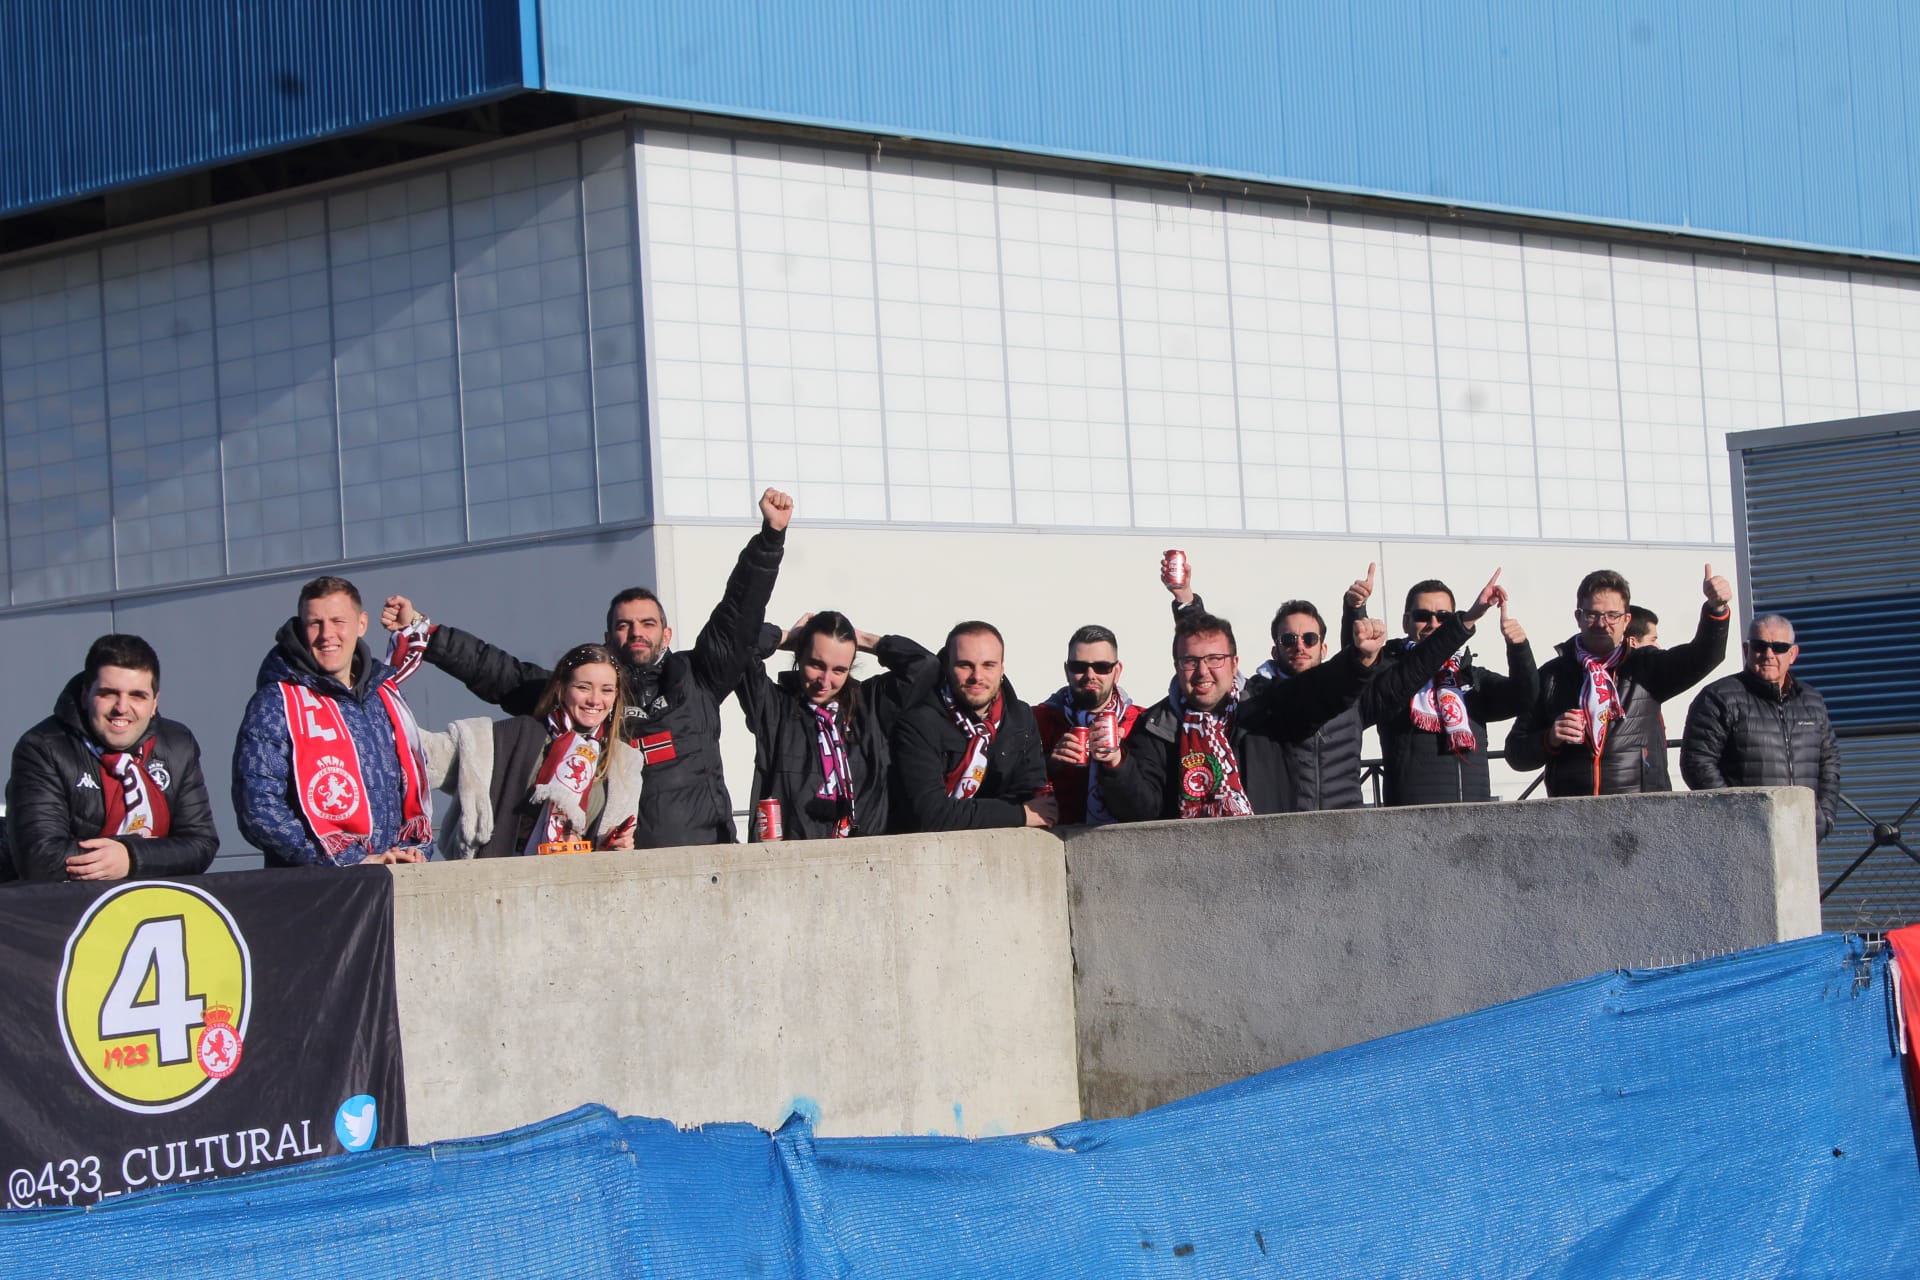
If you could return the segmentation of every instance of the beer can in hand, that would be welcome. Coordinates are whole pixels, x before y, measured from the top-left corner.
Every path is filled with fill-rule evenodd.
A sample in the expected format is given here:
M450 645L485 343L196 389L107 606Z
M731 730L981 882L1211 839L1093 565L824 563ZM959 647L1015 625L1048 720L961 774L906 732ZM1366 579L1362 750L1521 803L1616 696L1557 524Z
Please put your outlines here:
M1118 746L1117 715L1113 710L1098 712L1094 717L1092 739L1092 748L1103 752L1115 750Z
M755 814L755 829L756 839L760 842L778 841L784 839L784 833L781 806L778 798L768 797L758 803Z
M1190 573L1189 565L1184 551L1175 549L1164 552L1162 571L1162 581L1169 588L1183 588L1188 585Z
M1090 738L1090 729L1085 726L1076 726L1069 729L1068 733L1076 740L1083 758L1089 754Z

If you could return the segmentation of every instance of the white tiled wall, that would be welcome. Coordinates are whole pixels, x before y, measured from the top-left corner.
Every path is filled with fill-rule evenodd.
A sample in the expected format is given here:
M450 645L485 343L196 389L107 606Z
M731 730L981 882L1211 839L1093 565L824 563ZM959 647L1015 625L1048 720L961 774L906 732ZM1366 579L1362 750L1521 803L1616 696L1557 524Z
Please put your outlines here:
M762 485L791 486L817 521L1717 545L1732 541L1725 433L1920 404L1920 282L1904 277L1484 228L1034 172L666 131L611 130L112 240L61 255L0 265L0 446L4 446L4 602L19 605L647 518L747 517Z
M1044 175L646 132L641 147L665 512L682 516L738 515L761 483L795 483L814 513L904 522L1199 529L1707 544L1731 543L1725 432L1920 405L1920 285L1900 278L1346 212ZM850 495L868 481L874 416L888 452L885 491L857 506ZM803 371L818 374L811 402L796 401ZM798 436L791 426L807 407L824 411ZM729 259L755 265L744 290ZM687 270L705 244L711 269Z

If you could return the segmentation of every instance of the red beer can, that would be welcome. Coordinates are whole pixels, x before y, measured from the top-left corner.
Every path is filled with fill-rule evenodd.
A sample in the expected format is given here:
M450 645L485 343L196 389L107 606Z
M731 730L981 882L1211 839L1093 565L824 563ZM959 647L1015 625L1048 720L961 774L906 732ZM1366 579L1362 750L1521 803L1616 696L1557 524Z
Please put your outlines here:
M1069 729L1068 733L1075 739L1084 758L1088 753L1090 742L1090 729L1085 726L1076 726Z
M1171 549L1164 553L1162 576L1163 583L1171 588L1181 588L1188 585L1190 571L1186 555L1183 550Z
M1118 746L1117 713L1109 710L1095 713L1092 740L1094 748L1103 751L1115 750Z
M784 832L781 806L778 798L768 797L758 803L755 814L755 828L756 839L760 842L778 841L784 839Z

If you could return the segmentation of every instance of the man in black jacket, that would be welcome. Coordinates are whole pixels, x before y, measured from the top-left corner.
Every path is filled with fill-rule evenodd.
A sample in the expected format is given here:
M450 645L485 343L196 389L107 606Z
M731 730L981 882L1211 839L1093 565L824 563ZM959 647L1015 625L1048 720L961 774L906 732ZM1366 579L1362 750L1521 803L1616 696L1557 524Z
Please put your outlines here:
M1310 731L1282 744L1289 775L1291 812L1359 808L1364 802L1360 771L1364 727L1358 700ZM1332 651L1327 626L1316 606L1304 599L1283 601L1271 621L1272 656L1247 679L1243 696L1254 697L1274 681L1289 680L1321 665ZM1353 621L1366 616L1365 605L1373 590L1376 566L1370 563L1367 576L1352 583L1343 597L1342 648L1352 645ZM1202 599L1191 588L1191 572L1172 581L1163 560L1162 581L1173 596L1174 621L1207 613Z
M891 738L892 831L938 831L1055 825L1059 806L1047 786L1046 767L1034 714L1004 678L1004 640L993 624L978 620L959 623L949 634L940 655L944 678L933 694L899 714Z
M1631 591L1624 577L1608 569L1592 572L1579 585L1575 617L1581 628L1540 671L1540 690L1532 708L1517 718L1506 740L1509 763L1523 771L1543 767L1549 796L1604 795L1664 790L1659 770L1664 759L1664 728L1660 705L1708 676L1725 655L1732 590L1726 578L1713 575L1708 564L1702 584L1705 601L1693 640L1671 648L1629 648L1625 642Z
M1492 797L1486 751L1488 723L1513 718L1531 707L1538 693L1538 670L1521 624L1508 616L1508 592L1491 581L1481 597L1499 605L1501 633L1508 653L1506 676L1479 666L1463 646L1466 630L1453 628L1459 619L1450 587L1435 578L1417 583L1407 592L1403 620L1405 639L1384 648L1381 672L1362 699L1363 718L1379 728L1383 761L1383 801L1388 806L1486 801ZM1384 676L1398 664L1420 660L1428 678L1409 697ZM1441 659L1438 669L1425 669L1435 655Z
M659 599L649 588L632 587L615 596L608 609L605 642L622 657L627 704L622 736L643 751L645 763L634 847L643 849L732 842L737 838L719 750L719 706L738 684L754 651L780 565L794 500L770 488L760 498L763 527L742 551L720 599L690 651L671 650L672 632ZM531 714L551 674L549 668L519 659L455 627L428 624L405 595L388 598L381 620L390 631L409 626L428 637L423 659L459 680L476 696L512 714Z
M1791 622L1781 615L1769 614L1753 619L1744 648L1745 669L1708 685L1694 700L1687 717L1681 755L1682 775L1691 789L1702 790L1741 786L1803 786L1816 790L1818 839L1824 839L1832 829L1840 792L1840 754L1823 697L1789 674L1799 652Z
M1235 638L1228 621L1202 612L1188 612L1177 623L1173 648L1176 676L1169 695L1140 716L1117 764L1111 765L1103 788L1110 808L1121 821L1285 813L1294 807L1286 749L1353 704L1364 686L1386 636L1379 620L1362 618L1355 623L1355 644L1330 661L1249 695L1241 687Z
M51 715L28 731L16 745L6 789L8 847L14 876L30 881L111 880L187 875L205 871L219 848L194 736L183 724L158 716L159 660L151 646L138 636L109 634L93 642L82 671L66 684Z

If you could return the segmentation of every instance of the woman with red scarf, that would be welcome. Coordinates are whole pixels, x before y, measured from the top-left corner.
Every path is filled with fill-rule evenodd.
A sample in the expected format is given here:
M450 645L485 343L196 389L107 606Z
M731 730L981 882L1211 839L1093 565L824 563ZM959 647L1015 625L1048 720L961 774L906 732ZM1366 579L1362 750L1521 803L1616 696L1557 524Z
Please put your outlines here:
M444 732L424 735L430 783L453 793L457 802L441 829L440 848L449 860L578 851L583 843L595 849L632 849L642 770L641 752L607 730L622 721L624 693L615 654L602 644L583 644L562 655L532 715L456 721Z

